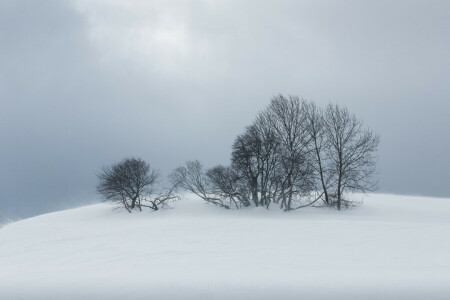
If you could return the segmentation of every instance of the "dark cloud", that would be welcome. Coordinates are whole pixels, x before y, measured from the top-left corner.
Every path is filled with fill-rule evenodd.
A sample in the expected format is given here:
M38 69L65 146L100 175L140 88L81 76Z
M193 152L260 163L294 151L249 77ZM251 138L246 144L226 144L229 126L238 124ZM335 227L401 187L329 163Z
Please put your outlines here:
M449 93L450 61L450 5L445 1L267 1L124 1L7 1L0 2L0 200L3 215L26 216L95 201L95 173L101 165L132 155L147 159L166 174L185 160L199 158L208 165L227 162L233 139L269 101L271 96L278 93L295 94L325 104L331 101L346 105L382 136L379 157L381 191L450 197L449 177L450 159L446 152L450 145Z

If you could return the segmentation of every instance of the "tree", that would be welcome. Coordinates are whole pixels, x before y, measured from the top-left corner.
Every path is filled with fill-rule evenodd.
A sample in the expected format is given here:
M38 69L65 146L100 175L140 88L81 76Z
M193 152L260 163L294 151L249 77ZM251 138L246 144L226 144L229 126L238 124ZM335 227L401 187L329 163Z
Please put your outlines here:
M332 163L333 181L335 189L335 194L338 210L340 210L343 199L343 195L346 191L363 192L374 191L377 187L377 182L372 178L376 171L376 158L375 154L380 141L380 137L369 129L363 127L363 122L357 119L354 114L350 114L347 109L339 106L330 104L325 111L324 122L325 133L329 144L327 148L327 154Z
M259 178L261 169L260 165L260 156L262 144L261 140L258 135L255 127L248 127L245 133L237 137L232 147L232 167L246 183L246 187L251 195L251 200L255 206L259 206L258 191L259 191L258 184L258 178Z
M313 170L309 158L311 138L307 130L306 102L298 97L291 96L287 97L280 95L273 98L267 109L260 114L260 118L266 119L267 124L274 132L275 143L277 146L276 152L278 169L279 191L281 202L280 208L291 211L293 198L308 194L314 189L313 178Z
M174 186L190 191L204 200L209 203L228 209L231 207L224 203L224 198L216 194L208 178L203 171L203 167L199 161L195 160L186 162L185 166L181 166L174 170L170 176L170 178Z
M211 192L221 198L230 200L230 205L234 204L235 208L240 208L242 206L250 206L250 198L249 193L247 187L245 183L235 170L231 167L227 167L220 165L212 168L207 171L206 175L209 181L211 188Z
M315 172L318 184L317 189L322 191L321 193L321 197L326 205L330 205L329 193L328 191L331 178L330 174L331 174L329 166L329 157L325 155L329 145L326 137L324 123L324 114L322 109L317 106L314 102L310 102L305 106L305 110L307 119L307 124L306 128L311 140L310 146L311 150L310 149L311 164Z
M274 132L263 118L258 118L252 125L247 127L245 132L237 137L233 145L232 160L232 167L238 175L245 183L246 189L250 192L252 203L256 206L268 206L271 201L271 187L274 182L277 161L276 154L276 150L278 146L275 139Z
M143 201L150 201L152 209L157 210L159 206L167 201L167 195L160 195L153 200L149 198L153 192L153 187L159 177L159 173L153 169L144 161L138 158L126 158L120 162L103 168L101 172L97 175L99 180L97 187L97 192L107 201L118 202L122 204L126 210L130 212L137 206L141 211L143 206L147 206L142 204Z

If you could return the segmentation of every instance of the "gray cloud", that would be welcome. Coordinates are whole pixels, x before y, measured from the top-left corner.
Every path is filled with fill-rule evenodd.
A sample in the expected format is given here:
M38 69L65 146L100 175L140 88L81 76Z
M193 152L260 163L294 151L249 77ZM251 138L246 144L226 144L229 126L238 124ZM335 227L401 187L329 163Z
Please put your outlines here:
M187 159L200 158L205 164L226 163L233 139L269 101L271 96L278 93L294 94L325 104L331 101L346 105L382 136L380 151L380 182L382 191L399 193L450 196L449 178L450 108L448 79L450 75L450 4L446 1L268 1L101 1L7 1L0 3L0 201L3 215L26 216L95 201L95 173L101 165L132 155L146 159L166 174Z

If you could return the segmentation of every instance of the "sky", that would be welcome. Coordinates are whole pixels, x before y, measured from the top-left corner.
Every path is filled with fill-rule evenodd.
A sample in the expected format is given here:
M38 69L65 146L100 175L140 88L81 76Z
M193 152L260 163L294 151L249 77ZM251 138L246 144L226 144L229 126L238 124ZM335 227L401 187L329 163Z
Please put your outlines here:
M48 1L1 0L0 5L0 218L20 218L100 201L95 192L96 174L102 166L131 156L144 158L165 176L187 160L199 159L207 166L229 162L232 141L277 94L296 95L324 106L331 102L346 106L381 136L378 165L380 192L450 197L450 1L256 1L86 0Z

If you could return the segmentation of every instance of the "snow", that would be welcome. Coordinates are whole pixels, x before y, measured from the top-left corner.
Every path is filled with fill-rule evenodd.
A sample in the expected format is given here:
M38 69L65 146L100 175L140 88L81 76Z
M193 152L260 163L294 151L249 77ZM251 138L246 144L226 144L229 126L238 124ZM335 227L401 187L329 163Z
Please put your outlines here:
M374 194L365 199L363 206L339 212L331 209L308 208L286 213L281 211L252 208L240 210L226 210L209 205L189 195L174 204L175 209L130 214L103 203L39 216L6 225L0 229L0 299L261 299L450 299L450 199Z

